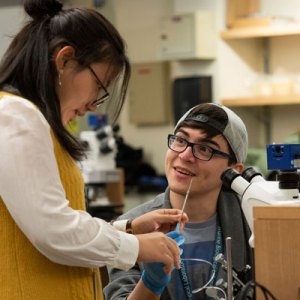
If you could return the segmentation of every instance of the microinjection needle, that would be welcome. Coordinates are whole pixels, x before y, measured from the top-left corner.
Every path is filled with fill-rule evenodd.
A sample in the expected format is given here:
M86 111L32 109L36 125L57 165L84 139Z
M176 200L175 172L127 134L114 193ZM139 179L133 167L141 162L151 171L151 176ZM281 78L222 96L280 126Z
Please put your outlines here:
M185 197L181 210L181 220L184 212L184 211L187 201L191 187L193 179L193 176L190 181L190 183L187 191ZM179 231L180 223L179 221L176 227L176 230Z

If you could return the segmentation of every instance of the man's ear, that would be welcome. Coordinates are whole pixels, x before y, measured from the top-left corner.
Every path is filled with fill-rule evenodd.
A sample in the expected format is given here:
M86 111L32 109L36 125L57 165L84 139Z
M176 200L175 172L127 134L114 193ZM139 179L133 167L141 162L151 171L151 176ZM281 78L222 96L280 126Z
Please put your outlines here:
M242 173L244 169L244 165L241 163L237 163L233 165L232 168L238 172L238 173Z
M68 61L75 58L75 49L71 46L64 46L55 53L55 57L54 58L57 71L62 70L67 62Z

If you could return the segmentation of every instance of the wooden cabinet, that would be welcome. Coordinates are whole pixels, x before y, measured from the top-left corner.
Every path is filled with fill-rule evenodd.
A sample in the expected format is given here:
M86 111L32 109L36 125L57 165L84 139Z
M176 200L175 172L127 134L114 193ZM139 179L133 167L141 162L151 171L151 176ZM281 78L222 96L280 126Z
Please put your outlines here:
M113 170L103 170L99 176L99 180L95 181L91 181L85 182L86 187L87 205L87 211L93 216L101 218L107 221L114 219L123 213L124 203L124 195L125 191L124 184L124 169L115 169Z
M300 207L282 207L268 206L266 207L254 207L254 214L255 272L256 281L260 284L264 286L274 295L276 299L283 299L296 300L300 299L300 211ZM257 291L257 300L262 300L266 298L261 291Z
M124 196L125 192L124 185L124 170L122 169L116 169L118 176L116 181L111 181L106 183L106 194L111 203L124 203Z
M129 93L130 97L129 102L129 118L131 123L137 126L148 126L168 124L170 120L170 94L169 92L170 88L169 75L170 77L169 64L166 62L150 62L148 63L138 63L132 64L132 73L129 88Z

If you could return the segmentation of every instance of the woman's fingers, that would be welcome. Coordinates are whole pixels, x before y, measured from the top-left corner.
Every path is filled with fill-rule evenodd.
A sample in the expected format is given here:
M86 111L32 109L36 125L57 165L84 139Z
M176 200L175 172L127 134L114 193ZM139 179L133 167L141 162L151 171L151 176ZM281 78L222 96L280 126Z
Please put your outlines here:
M160 209L158 210L154 210L136 218L132 221L132 225L134 233L139 234L144 233L148 233L154 231L160 231L165 233L171 231L175 228L177 223L180 222L183 226L188 220L188 216L184 213L177 209Z
M156 232L147 234L137 235L139 242L139 250L138 261L145 262L162 262L165 266L164 270L169 274L174 267L179 268L180 250L176 242L164 234L159 232Z

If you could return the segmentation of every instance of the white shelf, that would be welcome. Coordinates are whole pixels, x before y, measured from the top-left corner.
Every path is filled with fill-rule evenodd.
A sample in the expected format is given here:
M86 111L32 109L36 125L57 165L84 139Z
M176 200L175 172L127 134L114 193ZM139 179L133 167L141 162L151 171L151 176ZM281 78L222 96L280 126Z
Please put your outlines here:
M274 96L266 97L262 96L248 97L243 97L225 98L221 100L222 104L226 106L266 106L271 105L269 106L280 105L291 105L300 104L300 96L298 95L292 95L288 96Z
M225 40L236 39L251 38L274 37L279 36L296 35L300 35L300 24L296 23L298 24L289 25L285 25L261 26L245 27L239 28L235 28L231 29L221 32L221 37Z

